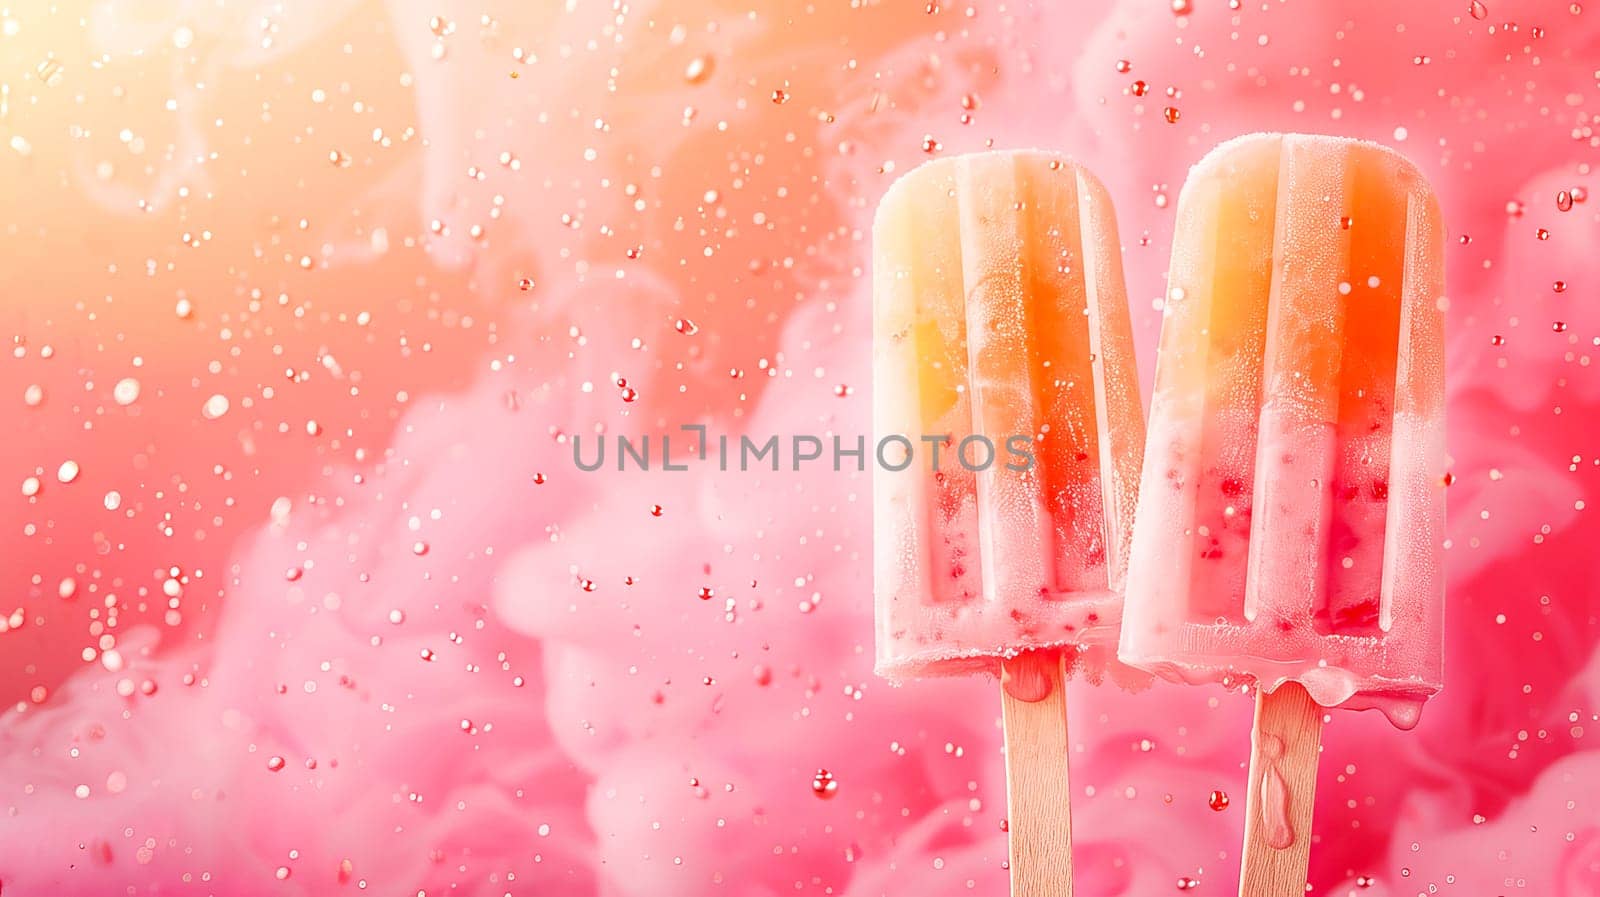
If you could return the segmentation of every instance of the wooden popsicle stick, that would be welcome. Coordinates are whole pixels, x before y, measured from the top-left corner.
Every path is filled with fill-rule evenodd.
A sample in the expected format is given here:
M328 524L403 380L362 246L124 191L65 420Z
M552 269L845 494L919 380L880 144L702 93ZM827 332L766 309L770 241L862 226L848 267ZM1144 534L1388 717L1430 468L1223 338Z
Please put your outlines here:
M1305 897L1317 767L1323 711L1299 684L1289 681L1270 694L1258 692L1253 731L1239 897Z
M1064 682L1065 656L1059 651L1027 652L1002 662L1001 683L1008 798L1009 868L1012 897L1068 897L1072 894L1067 724Z

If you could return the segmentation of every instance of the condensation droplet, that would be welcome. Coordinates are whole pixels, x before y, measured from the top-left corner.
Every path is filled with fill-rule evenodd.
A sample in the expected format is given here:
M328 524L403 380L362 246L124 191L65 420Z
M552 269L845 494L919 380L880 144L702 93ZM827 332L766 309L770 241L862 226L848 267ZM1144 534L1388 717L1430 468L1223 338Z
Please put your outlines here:
M202 407L202 414L206 419L213 420L221 418L229 411L230 403L226 396L219 394L214 394L206 400Z
M684 76L686 81L691 84L700 84L709 78L713 67L712 59L708 56L697 56L686 65Z
M119 380L113 388L113 399L119 405L125 406L133 404L139 397L141 390L141 386L138 380L130 377Z

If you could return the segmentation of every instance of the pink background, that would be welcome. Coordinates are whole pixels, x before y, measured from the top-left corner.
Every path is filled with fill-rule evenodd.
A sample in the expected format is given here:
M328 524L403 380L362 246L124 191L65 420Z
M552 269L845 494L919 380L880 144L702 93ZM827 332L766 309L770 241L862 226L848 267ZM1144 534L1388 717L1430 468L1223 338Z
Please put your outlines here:
M995 682L949 680L893 689L871 676L870 495L865 475L583 474L572 468L570 434L655 433L700 421L717 433L865 432L868 416L867 223L892 178L928 157L996 146L1066 148L1097 172L1116 197L1147 386L1176 195L1188 166L1221 139L1263 128L1336 133L1393 144L1431 177L1450 223L1450 604L1446 688L1408 734L1370 713L1336 713L1325 734L1312 861L1313 894L1600 895L1600 674L1595 567L1600 314L1600 9L1561 2L1347 2L1194 0L1185 15L1156 0L1090 4L588 2L65 0L0 9L0 324L11 338L0 381L10 427L0 461L12 485L0 511L0 894L13 895L603 894L651 896L1004 893L1004 798ZM1164 686L1136 695L1074 683L1070 697L1079 889L1084 895L1229 894L1235 887L1250 700L1218 689ZM826 800L811 790L819 767L839 785ZM1561 212L1558 190L1592 196Z

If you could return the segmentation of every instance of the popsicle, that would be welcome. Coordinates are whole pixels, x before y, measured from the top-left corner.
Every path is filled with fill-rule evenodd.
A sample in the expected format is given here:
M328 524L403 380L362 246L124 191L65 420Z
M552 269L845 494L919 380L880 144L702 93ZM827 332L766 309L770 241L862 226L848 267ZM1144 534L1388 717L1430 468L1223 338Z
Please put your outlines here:
M1415 725L1423 702L1440 689L1443 611L1442 538L1445 496L1442 222L1432 190L1413 166L1390 149L1360 141L1320 136L1260 134L1222 144L1192 169L1180 195L1119 652L1122 661L1183 682L1255 687L1257 694L1241 895L1304 895L1316 761L1324 708L1379 708L1401 729Z
M1086 170L1060 156L1039 152L995 152L939 160L919 167L892 185L878 209L873 230L874 423L879 455L874 475L876 671L891 680L984 672L1000 674L1006 745L1012 886L1014 894L1071 894L1064 679L1073 670L1097 677L1113 662L1144 430L1114 214L1104 188Z

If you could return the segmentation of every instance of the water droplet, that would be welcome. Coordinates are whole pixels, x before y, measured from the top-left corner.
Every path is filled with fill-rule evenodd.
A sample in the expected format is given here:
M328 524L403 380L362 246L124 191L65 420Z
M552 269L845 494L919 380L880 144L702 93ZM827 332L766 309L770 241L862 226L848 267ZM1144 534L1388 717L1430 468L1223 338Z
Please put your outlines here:
M412 547L413 554L420 556L426 555L429 551L430 547L426 541L415 541Z
M706 585L699 590L698 596L701 600L706 601L710 600L715 594L714 589Z
M934 154L943 148L937 139L930 134L924 136L921 146L924 153L929 154Z
M267 767L270 771L277 772L285 768L286 762L284 758L280 756L272 756L267 763Z
M1169 106L1163 109L1163 115L1166 121L1170 123L1177 123L1182 113L1175 107Z
M1538 240L1543 241L1548 240L1550 233L1546 228L1539 228L1536 232L1536 236Z
M1469 7L1469 13L1473 19L1482 20L1486 18L1488 14L1488 10L1484 3L1479 0L1472 0Z
M1552 330L1558 333L1565 332L1568 328L1567 323L1562 321L1556 321L1552 323Z
M697 325L691 320L687 319L678 319L675 324L675 330L681 334L690 335L698 333L699 329Z
M1148 86L1146 82L1142 80L1137 80L1130 86L1130 92L1135 96L1144 96L1148 91Z
M1494 335L1491 340L1492 345L1497 346L1504 346L1506 342L1504 335Z
M1128 73L1131 69L1131 61L1124 59L1116 60L1115 69L1119 73Z
M684 78L689 84L700 84L709 78L713 67L713 62L710 56L697 56L688 63L685 69Z
M1573 205L1573 195L1567 190L1560 190L1556 195L1556 206L1558 210L1563 212L1570 211Z
M1218 790L1213 790L1208 797L1208 805L1215 811L1220 812L1226 809L1230 803L1230 798L1224 791Z
M139 397L141 390L141 386L138 380L130 377L119 380L113 388L113 399L119 405L125 406L133 404Z
M1199 886L1199 880L1186 876L1176 879L1176 890L1183 891L1191 890Z
M1191 0L1171 0L1171 9L1174 15L1179 16L1188 16L1192 11L1192 5Z
M229 411L230 403L226 396L219 394L214 394L206 400L202 407L202 414L206 419L213 420L221 418Z
M811 785L812 790L816 796L824 800L831 799L835 796L838 790L838 782L831 772L825 769L818 769Z
M1563 280L1557 280L1552 283L1552 288L1555 293L1564 293L1568 285Z
M1339 220L1341 229L1346 230L1350 230L1353 225L1353 218L1350 216L1341 216Z
M519 280L518 284L520 291L531 291L535 285L535 282L530 278L524 277Z
M772 103L780 105L786 103L789 99L789 95L787 91L781 88L773 90L771 97Z

